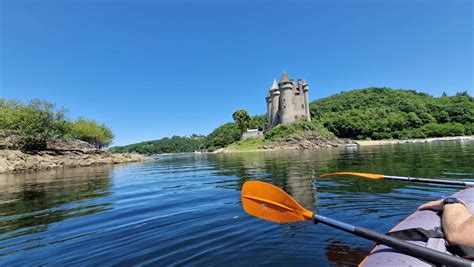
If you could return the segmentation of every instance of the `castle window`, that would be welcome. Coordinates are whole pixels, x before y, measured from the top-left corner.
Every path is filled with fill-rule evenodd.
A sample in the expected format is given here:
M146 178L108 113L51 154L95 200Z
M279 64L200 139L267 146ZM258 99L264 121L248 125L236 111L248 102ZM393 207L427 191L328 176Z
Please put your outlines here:
M304 108L304 104L303 105L302 103L301 108Z
M298 119L298 117L299 116L295 115L295 119Z
M286 109L286 106L284 106L284 109Z

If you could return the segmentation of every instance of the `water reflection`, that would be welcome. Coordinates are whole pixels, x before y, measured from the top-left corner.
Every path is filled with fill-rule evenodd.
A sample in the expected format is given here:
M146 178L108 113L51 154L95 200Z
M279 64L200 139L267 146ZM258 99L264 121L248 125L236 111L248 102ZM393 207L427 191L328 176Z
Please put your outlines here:
M353 171L417 177L439 177L472 180L474 174L474 170L468 159L473 155L469 145L458 143L436 144L426 143L422 144L377 146L360 147L356 150L350 150L342 149L290 151L215 155L210 158L222 172L215 173L215 175L236 175L239 179L238 190L247 179L258 179L270 182L279 186L294 197L311 206L311 199L314 192L312 186L336 194L344 194L348 192L389 193L412 185L407 182L374 180L350 177L337 177L319 178L320 174L341 171ZM448 170L459 170L454 172Z
M471 162L474 155L474 142L373 147L361 147L356 150L335 149L242 154L160 156L156 161L128 165L62 170L5 176L0 176L0 265L192 265L329 265L356 265L373 244L367 241L321 224L315 225L309 222L281 225L259 220L244 213L240 204L240 190L245 180L254 179L266 181L281 187L306 208L335 219L381 232L385 232L408 215L422 203L455 192L457 188L390 181L369 180L351 177L334 177L330 179L320 179L319 175L326 172L355 171L426 177L465 179L474 176L474 167Z
M3 175L0 180L0 226L0 240L2 244L1 249L10 248L20 244L22 245L37 239L22 240L18 243L5 243L8 239L16 238L26 235L36 234L47 230L50 224L63 221L71 218L84 216L107 210L111 203L103 202L94 202L94 199L102 198L110 194L109 189L111 185L110 176L112 166L96 167L48 171L10 175Z
M326 256L331 263L340 266L344 266L353 265L354 263L361 262L368 253L369 249L362 247L353 247L346 244L340 241L329 241L325 248L326 252Z

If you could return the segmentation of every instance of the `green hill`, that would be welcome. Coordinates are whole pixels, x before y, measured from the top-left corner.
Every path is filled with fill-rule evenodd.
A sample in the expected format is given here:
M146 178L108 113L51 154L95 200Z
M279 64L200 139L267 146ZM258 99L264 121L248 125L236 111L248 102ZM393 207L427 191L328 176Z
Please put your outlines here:
M320 122L330 131L334 133L337 137L361 139L391 139L420 138L446 136L468 135L473 134L474 110L474 100L467 92L459 93L454 96L445 96L435 98L425 93L420 93L413 90L396 90L388 88L367 88L338 94L311 102L310 109L313 119Z
M399 139L470 135L474 134L474 99L467 92L459 93L453 96L444 95L438 98L434 98L428 94L409 90L385 88L368 88L344 92L311 102L310 107L312 122L299 122L293 125L280 125L265 133L265 141L295 135L312 132L324 138L330 138L334 136L341 138L364 139ZM253 147L263 144L263 142L244 141L237 143L241 132L235 122L229 122L218 127L206 136L181 137L177 136L120 147L110 149L115 152L138 152L144 154L152 154L182 152L191 152L198 149L205 149L214 150L235 143L235 147ZM252 128L262 128L265 124L265 115L253 116L250 124Z
M147 155L167 153L175 153L192 152L199 149L202 145L205 137L201 135L196 135L194 134L190 136L174 136L170 138L166 137L158 140L148 141L132 144L124 146L119 146L113 147L109 150L114 153L135 152Z

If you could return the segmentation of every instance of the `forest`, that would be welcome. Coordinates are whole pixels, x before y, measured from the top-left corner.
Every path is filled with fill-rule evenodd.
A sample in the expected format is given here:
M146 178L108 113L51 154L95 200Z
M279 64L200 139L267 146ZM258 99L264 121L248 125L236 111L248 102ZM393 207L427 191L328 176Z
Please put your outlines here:
M142 142L129 145L125 146L120 146L112 147L110 150L115 153L136 152L141 154L148 155L168 153L174 153L191 152L201 149L205 136L201 135L196 135L194 134L190 136L172 136L171 138L167 137L157 140Z
M310 108L312 119L320 122L326 128L340 138L365 139L399 139L470 135L474 133L474 99L465 91L452 96L443 95L439 98L435 98L425 93L417 92L413 90L396 90L388 88L369 88L347 92L344 92L325 98L310 102Z
M316 100L310 103L310 108L312 119L312 123L300 122L293 125L276 127L264 134L266 140L297 134L302 131L319 131L323 136L355 139L359 140L402 139L470 135L474 134L474 99L467 91L458 93L453 96L444 95L436 98L424 93L411 90L384 88L367 88L346 92L342 92L326 98ZM233 115L234 122L228 122L218 127L206 136L184 137L175 136L154 141L144 142L123 147L112 148L112 151L123 152L129 152L133 151L146 154L181 152L189 152L201 149L212 151L229 145L239 140L241 132L246 128L256 128L263 129L266 123L265 115L249 116L245 110L237 110Z

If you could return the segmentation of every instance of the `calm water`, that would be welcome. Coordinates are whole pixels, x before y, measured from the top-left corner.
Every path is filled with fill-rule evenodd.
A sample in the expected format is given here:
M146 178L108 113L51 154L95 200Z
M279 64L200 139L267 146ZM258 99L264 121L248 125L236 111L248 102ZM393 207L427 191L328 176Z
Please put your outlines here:
M355 150L329 150L228 155L194 155L164 156L152 162L94 168L87 168L17 175L0 176L0 265L129 265L133 264L152 265L276 265L323 266L328 265L357 264L367 253L374 243L328 227L307 222L282 225L259 220L244 213L240 204L240 190L243 182L249 179L264 180L280 186L307 208L333 218L384 233L412 212L422 203L458 191L451 187L422 185L391 181L379 181L345 177L321 180L318 176L324 172L343 171L359 171L423 177L441 177L470 180L474 175L474 142L450 142L446 143L418 144L360 148Z

